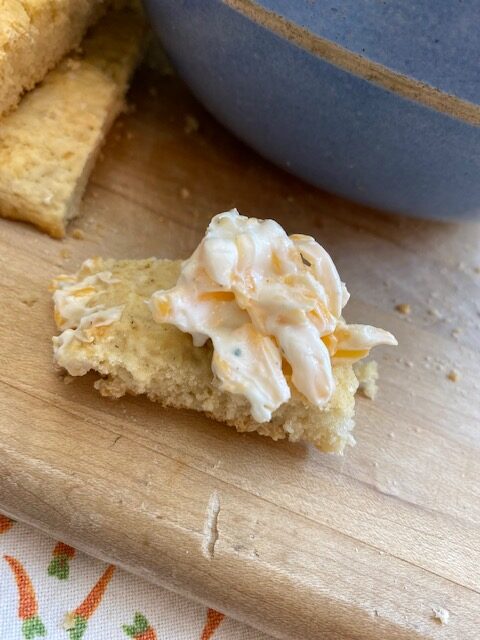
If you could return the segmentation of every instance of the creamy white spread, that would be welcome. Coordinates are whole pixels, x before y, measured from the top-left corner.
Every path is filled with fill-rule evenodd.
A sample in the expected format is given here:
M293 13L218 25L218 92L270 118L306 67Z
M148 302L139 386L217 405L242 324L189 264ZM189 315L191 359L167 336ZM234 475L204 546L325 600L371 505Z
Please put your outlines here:
M94 314L96 312L104 309L104 305L89 306L93 296L98 293L98 285L101 281L105 284L111 284L119 281L113 278L111 272L107 271L103 271L85 277L79 281L74 276L61 276L55 279L55 283L56 289L53 296L55 308L55 320L58 328L62 330L76 328L85 316ZM88 266L87 260L82 267Z
M155 321L169 323L192 335L194 345L200 347L210 338L213 344L212 370L221 388L232 393L244 395L250 401L252 417L259 422L269 421L274 411L289 399L293 387L315 406L325 407L336 388L331 364L354 362L366 356L372 347L382 344L397 345L393 335L386 331L366 325L347 325L340 315L349 295L328 253L311 237L303 235L288 236L282 227L273 220L261 220L242 216L234 209L213 218L202 241L191 257L184 262L175 288L154 292L150 304Z
M72 365L68 356L68 349L73 342L92 343L100 327L108 326L120 319L124 306L119 306L106 308L104 304L91 304L92 298L104 288L101 283L109 285L118 282L109 271L103 271L86 276L79 280L73 276L59 276L54 283L54 315L57 326L63 332L58 336L53 338L55 361L67 369L71 375L81 375L88 371L89 366L77 365ZM84 262L82 269L88 271L95 268L95 261L92 259Z

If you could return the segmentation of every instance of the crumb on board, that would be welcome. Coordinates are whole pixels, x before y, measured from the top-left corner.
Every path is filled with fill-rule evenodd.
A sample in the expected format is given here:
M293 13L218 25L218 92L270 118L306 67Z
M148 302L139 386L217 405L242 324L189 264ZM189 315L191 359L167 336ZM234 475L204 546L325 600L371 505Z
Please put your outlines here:
M65 259L67 259L71 257L71 253L70 249L66 248L62 248L60 252L60 256Z
M407 303L400 303L395 306L395 310L403 315L410 315L411 311L411 305Z
M460 377L459 373L456 369L452 369L448 372L447 377L448 379L453 382L457 382L458 381Z
M72 230L72 234L71 234L74 239L81 240L85 239L85 234L83 230L79 228L76 228Z
M74 377L73 377L68 374L66 374L63 378L63 382L65 385L69 385L70 384L74 381Z
M38 296L31 294L27 294L21 297L20 298L20 302L24 304L29 307L33 307L39 299Z
M452 329L451 333L452 337L456 338L462 333L462 329L459 327L455 327L457 328Z
M433 617L434 620L441 624L447 625L449 621L449 618L450 614L448 610L442 607L432 607Z
M442 318L442 314L441 313L438 309L434 307L431 307L427 309L427 314L436 318L440 319Z
M198 120L195 116L188 114L185 117L184 131L186 134L190 134L198 131L200 126Z
M180 190L180 195L182 199L188 199L190 196L190 192L186 187L182 187Z
M372 360L372 361L358 363L354 368L355 373L359 382L359 391L367 398L374 400L378 391L377 381L379 376L378 371L378 366L377 362Z
M294 197L292 195L288 195L286 199L287 199L287 202L292 203L294 202Z

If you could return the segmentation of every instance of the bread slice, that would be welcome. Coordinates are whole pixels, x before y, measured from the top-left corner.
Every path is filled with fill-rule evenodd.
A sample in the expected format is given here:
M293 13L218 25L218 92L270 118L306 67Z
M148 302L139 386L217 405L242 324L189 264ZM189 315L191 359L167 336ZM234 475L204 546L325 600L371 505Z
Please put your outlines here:
M17 105L24 91L32 89L61 59L69 51L79 45L86 29L98 19L107 6L106 0L0 0L0 115Z
M275 440L288 438L292 441L306 440L324 451L341 453L346 445L354 442L351 432L354 424L354 397L358 384L351 365L334 366L336 389L326 409L315 408L293 388L291 400L277 409L268 423L259 423L253 420L247 400L242 396L222 391L217 386L211 369L212 349L209 343L202 347L194 347L191 336L171 325L155 323L146 302L155 291L172 287L178 279L181 262L155 259L114 261L97 258L85 262L76 275L59 277L54 283L55 319L62 334L53 338L55 362L75 377L93 370L103 375L94 385L102 395L117 398L127 393L144 394L165 406L201 411L216 419L236 427L238 431L256 431Z
M109 127L123 106L128 83L140 55L144 19L133 8L110 12L98 23L82 44L83 53L65 58L55 70L51 71L40 85L24 97L17 109L0 119L0 215L33 223L54 237L64 237L67 222L78 213L79 204L96 156Z

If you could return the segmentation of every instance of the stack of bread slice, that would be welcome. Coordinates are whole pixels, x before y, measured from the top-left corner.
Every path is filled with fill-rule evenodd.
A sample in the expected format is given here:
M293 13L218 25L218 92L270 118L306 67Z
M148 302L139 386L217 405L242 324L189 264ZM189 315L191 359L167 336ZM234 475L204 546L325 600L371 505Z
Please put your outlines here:
M105 0L0 0L0 216L31 222L54 237L64 237L67 223L78 213L80 201L97 154L108 129L124 105L124 99L131 76L140 57L144 32L144 22L141 12L133 2L116 2Z

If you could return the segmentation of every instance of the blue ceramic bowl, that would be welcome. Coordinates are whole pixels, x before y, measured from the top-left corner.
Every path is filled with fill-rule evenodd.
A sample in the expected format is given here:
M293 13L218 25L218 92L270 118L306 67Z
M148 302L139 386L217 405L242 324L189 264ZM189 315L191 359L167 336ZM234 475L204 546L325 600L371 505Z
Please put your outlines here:
M455 219L473 217L480 213L480 30L480 5L478 0L415 0L344 0L340 1L282 0L145 0L154 25L172 61L195 94L218 119L259 152L290 171L319 186L368 205L416 216Z

